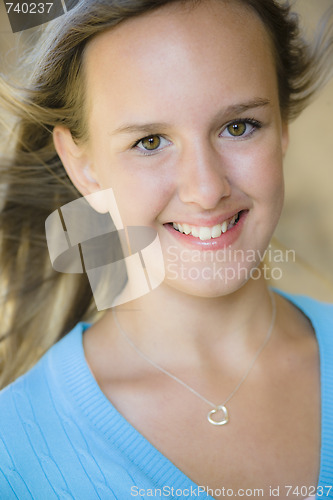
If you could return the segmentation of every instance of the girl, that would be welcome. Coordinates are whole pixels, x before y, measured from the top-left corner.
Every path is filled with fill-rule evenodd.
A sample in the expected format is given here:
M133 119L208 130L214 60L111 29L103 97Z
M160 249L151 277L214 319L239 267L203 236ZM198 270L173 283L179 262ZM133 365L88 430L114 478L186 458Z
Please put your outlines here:
M48 28L31 86L20 96L1 84L9 106L19 117L14 158L3 174L6 184L2 214L3 279L8 290L3 309L3 386L22 373L52 344L63 336L30 371L2 391L0 398L0 489L2 498L128 499L132 497L219 498L224 496L333 497L332 424L329 412L333 404L332 385L333 372L332 307L305 297L287 296L269 289L261 259L275 229L283 205L283 160L288 144L288 122L300 112L323 80L324 63L332 51L328 32L313 51L302 41L290 9L273 0L191 0L179 1L123 0L108 2L92 0L83 2ZM106 238L93 250L98 260L91 265L91 250L84 241L113 232L118 229L128 277L114 275L113 245ZM74 272L72 267L55 260L76 248L87 274L58 274L52 271L43 231L46 218L50 256L56 268ZM105 221L112 216L116 228L87 222L83 206L68 203L81 195ZM102 299L98 287L105 272L109 287L118 284L117 294ZM94 298L102 314L93 319Z

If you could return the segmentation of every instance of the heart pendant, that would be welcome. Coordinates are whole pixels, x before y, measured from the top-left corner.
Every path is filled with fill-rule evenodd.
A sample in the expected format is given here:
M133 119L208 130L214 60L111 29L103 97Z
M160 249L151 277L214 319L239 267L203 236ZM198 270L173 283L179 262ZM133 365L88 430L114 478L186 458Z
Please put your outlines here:
M213 425L224 425L229 422L227 421L229 420L227 408L225 406L221 405L220 405L210 411L209 412L207 416L208 421ZM210 417L220 411L224 414L222 416L219 420L215 420Z

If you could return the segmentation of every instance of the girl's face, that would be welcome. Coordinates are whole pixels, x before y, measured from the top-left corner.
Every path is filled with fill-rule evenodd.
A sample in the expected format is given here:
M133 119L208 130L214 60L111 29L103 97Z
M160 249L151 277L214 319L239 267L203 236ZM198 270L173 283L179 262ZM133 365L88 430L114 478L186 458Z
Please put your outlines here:
M219 296L236 290L248 279L251 269L256 266L269 242L279 217L283 201L282 159L288 142L287 127L281 123L276 74L270 40L260 19L240 2L203 1L194 7L171 4L149 14L128 21L97 37L88 45L85 56L85 66L89 141L75 152L73 161L63 154L64 163L73 165L78 174L70 173L72 178L81 176L79 187L84 194L99 189L113 188L124 225L153 226L158 233L164 255L167 284L192 294L204 296ZM61 131L55 134L59 152L65 150L69 141ZM87 163L96 185L80 174Z

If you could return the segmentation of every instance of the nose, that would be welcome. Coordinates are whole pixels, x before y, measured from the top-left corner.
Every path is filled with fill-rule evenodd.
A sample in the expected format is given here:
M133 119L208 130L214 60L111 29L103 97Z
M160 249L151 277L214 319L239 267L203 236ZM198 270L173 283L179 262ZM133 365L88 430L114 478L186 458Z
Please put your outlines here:
M231 191L231 187L226 170L223 165L223 160L221 155L208 140L207 142L192 144L183 149L180 161L178 183L178 195L182 202L188 204L190 203L199 205L203 209L207 210L215 208L222 198L230 197Z

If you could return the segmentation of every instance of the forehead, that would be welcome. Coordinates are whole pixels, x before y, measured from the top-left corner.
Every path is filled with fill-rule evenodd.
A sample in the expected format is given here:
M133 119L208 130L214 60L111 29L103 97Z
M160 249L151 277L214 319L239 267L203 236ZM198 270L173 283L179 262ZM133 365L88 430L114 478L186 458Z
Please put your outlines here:
M126 109L137 109L143 112L148 103L166 111L169 105L177 106L177 102L184 104L186 100L197 103L198 109L202 105L207 107L207 98L211 97L212 107L218 95L221 104L232 104L244 99L253 98L253 92L262 93L276 92L276 74L270 39L265 27L255 12L238 0L205 0L195 4L172 3L150 13L125 21L116 27L99 35L88 44L85 54L85 70L88 104L92 115L105 107L105 99L112 100L113 111L117 114L117 108L126 114ZM261 94L257 97L269 97Z

